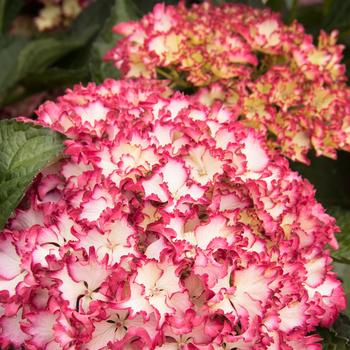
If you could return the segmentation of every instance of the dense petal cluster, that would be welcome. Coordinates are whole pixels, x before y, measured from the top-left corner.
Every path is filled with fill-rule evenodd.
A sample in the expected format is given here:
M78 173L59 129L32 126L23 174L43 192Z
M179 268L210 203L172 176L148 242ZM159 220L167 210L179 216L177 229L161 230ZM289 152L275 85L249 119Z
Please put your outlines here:
M169 89L160 81L107 81L100 85L77 86L55 102L46 102L38 110L38 123L67 134L65 157L60 163L42 171L27 195L27 203L14 214L0 238L0 346L25 345L25 349L208 349L321 349L318 336L312 334L317 326L329 326L344 307L345 301L341 285L332 271L328 245L336 248L334 221L315 200L313 187L290 169L286 160L269 151L262 138L254 130L232 120L232 111L223 107L208 108L179 93L168 98Z
M68 25L79 15L82 10L92 0L38 0L43 6L40 10L38 16L34 20L35 26L39 31L43 31L55 29L64 27Z
M350 151L350 91L345 82L345 66L341 63L343 46L336 44L337 33L333 32L329 35L321 31L317 46L313 44L312 36L306 34L301 24L294 22L290 25L283 24L279 14L272 12L268 9L258 9L239 4L226 4L218 7L206 2L188 9L182 3L177 6L157 5L152 12L139 21L122 23L115 26L115 31L125 36L105 57L114 61L116 66L127 77L165 77L171 80L172 86L187 90L199 89L199 98L209 105L219 101L230 106L238 119L265 132L271 146L282 150L283 154L294 160L307 162L307 152L314 147L316 154L335 158L337 149Z

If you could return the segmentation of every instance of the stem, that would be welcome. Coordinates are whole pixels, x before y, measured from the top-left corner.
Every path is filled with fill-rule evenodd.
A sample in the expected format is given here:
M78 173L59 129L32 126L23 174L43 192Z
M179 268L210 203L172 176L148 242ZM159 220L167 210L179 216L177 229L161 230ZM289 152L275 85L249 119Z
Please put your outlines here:
M296 17L298 6L298 0L293 0L289 14L288 19L288 23L291 23Z
M173 76L171 74L167 73L163 70L161 68L157 67L156 70L157 74L161 75L162 76L167 79L172 80L173 80Z
M349 260L345 258L340 258L340 259L333 256L332 257L332 258L334 261L335 262L343 264L350 265L350 260Z
M173 83L170 85L174 85L173 84L178 87L184 88L188 88L192 86L191 85L185 81L181 79L177 71L172 69L170 73L167 72L162 69L163 68L157 67L156 70L157 74L171 81Z

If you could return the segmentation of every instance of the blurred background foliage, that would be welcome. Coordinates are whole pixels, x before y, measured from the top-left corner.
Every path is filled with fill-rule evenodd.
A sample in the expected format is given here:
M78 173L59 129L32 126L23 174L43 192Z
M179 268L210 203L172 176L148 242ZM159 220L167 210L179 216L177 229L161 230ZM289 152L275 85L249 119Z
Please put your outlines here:
M21 115L34 116L34 111L39 104L47 99L54 98L67 88L77 83L100 82L109 77L118 78L118 72L111 63L103 61L103 56L119 37L111 31L113 25L119 22L135 19L150 11L157 2L176 4L176 0L159 1L155 0L36 0L0 0L0 118L9 118ZM291 166L309 180L316 188L316 196L332 215L336 217L341 230L337 237L340 242L340 250L333 253L335 267L344 283L345 292L350 296L350 154L340 151L336 160L311 155L311 167L300 164L291 164ZM335 29L339 30L339 42L345 45L344 60L350 78L350 0L245 0L225 2L239 2L258 7L266 6L281 13L285 22L289 23L296 19L304 25L307 31L316 37L321 29L328 31ZM330 330L319 330L324 340L324 349L350 349L350 306ZM201 0L188 0L185 4L197 3ZM217 4L222 4L225 0L212 0Z

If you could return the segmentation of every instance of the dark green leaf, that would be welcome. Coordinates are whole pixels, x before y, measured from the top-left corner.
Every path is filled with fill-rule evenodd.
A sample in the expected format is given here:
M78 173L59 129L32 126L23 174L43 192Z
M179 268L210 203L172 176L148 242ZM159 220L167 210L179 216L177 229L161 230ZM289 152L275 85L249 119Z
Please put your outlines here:
M333 325L330 329L322 328L317 331L323 339L322 345L324 350L346 350L350 349L350 341L349 343L350 335L350 322L349 318L345 315L341 314Z
M114 66L112 62L105 62L103 58L107 51L114 46L116 42L120 39L120 36L112 32L112 27L116 24L121 22L133 20L138 18L138 12L133 2L129 0L115 0L115 3L112 9L110 16L106 22L96 41L94 42L91 53L90 68L92 79L97 82L101 82L107 78L119 78L119 72Z
M319 4L315 4L317 5L307 6L300 6L297 8L296 15L296 19L302 23L308 33L317 36L322 28L323 18L323 6Z
M90 74L87 64L81 66L81 68L63 68L55 67L49 68L44 71L30 74L22 80L20 85L9 90L1 102L1 106L7 106L17 102L24 98L25 98L42 91L50 91L59 88L66 88L78 83L88 83L90 79Z
M8 88L13 85L17 78L17 65L18 57L21 51L25 46L28 42L28 38L4 36L0 40L0 60L1 64L0 77L0 97L3 93ZM1 98L0 101L1 104Z
M266 5L274 11L281 13L282 17L284 20L286 22L290 20L293 14L292 15L291 8L290 10L287 6L287 2L286 1L274 0L268 0L266 3Z
M350 9L350 1L338 0L334 0L329 4L327 4L327 15L324 19L323 25L324 29L329 30L336 28L341 30L350 27L350 15L349 17Z
M0 33L3 33L4 31L4 27L5 13L7 0L0 0Z
M72 85L76 83L87 83L89 76L88 68L84 66L76 69L65 69L56 67L50 68L40 73L30 74L23 82L23 86L34 92L51 89L58 87L66 87Z
M339 249L331 254L340 261L350 264L350 210L346 210L339 208L333 208L329 210L330 214L335 217L337 221L337 225L340 227L341 231L336 237L339 244Z
M108 17L110 13L111 8L114 4L114 0L99 0L93 2L79 15L73 23L70 29L70 33L74 36L78 36L85 35L86 31L89 31L91 34L91 38L98 33L101 28Z
M350 317L350 278L349 280L350 272L350 265L336 262L333 262L334 270L337 274L338 278L342 281L342 285L346 296L347 298L347 307L345 311L344 312L346 315Z
M41 74L53 65L69 54L79 51L84 51L84 48L95 37L108 15L114 0L99 0L92 3L75 21L68 32L57 34L44 35L40 38L31 40L20 37L7 36L0 39L0 60L2 67L0 74L0 93L2 97L0 101L0 105L3 105L2 101L7 98L5 95L6 91L13 87L23 79L26 79L28 75ZM26 95L26 93L22 94L15 91L15 94L22 95ZM85 51L90 52L89 48Z
M179 1L175 0L167 0L163 1L155 0L149 0L147 1L141 1L137 2L137 6L142 15L146 14L152 11L152 10L157 3L162 2L160 3L164 3L167 5L177 5Z
M0 74L0 92L3 97L0 101L0 105L4 105L4 100L8 99L5 92L23 79L27 78L28 75L41 74L67 54L83 47L90 38L91 34L88 30L84 35L76 36L65 34L60 36L43 38L31 40L21 37L16 37L6 36L0 39L0 60L2 67Z
M327 208L335 206L339 206L343 208L350 208L350 183L348 174L350 173L350 153L346 152L338 152L338 159L334 160L324 157L316 157L312 154L310 155L311 165L309 166L298 163L291 163L291 167L298 172L304 177L308 179L316 188L316 198Z
M333 327L332 327L338 335L344 337L347 341L348 345L350 345L350 321L349 317L343 314L340 314L338 318L333 325Z
M30 124L18 122L14 120L4 120L0 122L0 229L2 229L11 213L17 206L25 193L26 190L41 169L59 157L63 149L63 143L64 137L60 134L48 129Z
M264 1L262 0L214 0L214 3L218 5L220 5L224 3L243 3L249 6L250 6L258 8L263 8L264 6Z
M329 210L330 214L336 218L337 224L340 228L341 232L336 235L337 240L339 244L339 249L335 251L332 251L332 256L338 261L333 263L335 272L337 273L338 277L343 283L343 288L347 298L347 308L344 312L350 317L350 278L349 280L350 272L350 211L339 208L333 208Z
M108 44L101 42L99 43L95 43L93 48L91 52L91 57L89 67L90 65L90 72L92 80L100 84L104 79L109 78L118 79L120 78L120 74L118 70L112 62L107 62L102 59L110 47Z
M20 53L18 58L17 71L18 79L21 79L30 73L42 72L48 67L68 53L83 46L91 35L87 32L86 36L76 36L64 37L59 39L53 37L34 40L27 44Z
M133 0L115 0L112 13L111 14L112 18L116 21L114 24L139 19L140 15L138 8L135 4Z
M324 0L323 3L323 13L324 17L325 17L329 16L330 12L332 9L334 0Z
M0 0L0 33L3 33L7 31L11 23L18 13L22 7L25 1L21 0Z
M286 3L285 1L273 0L267 0L266 3L266 5L270 7L272 10L277 11L281 11L286 7Z

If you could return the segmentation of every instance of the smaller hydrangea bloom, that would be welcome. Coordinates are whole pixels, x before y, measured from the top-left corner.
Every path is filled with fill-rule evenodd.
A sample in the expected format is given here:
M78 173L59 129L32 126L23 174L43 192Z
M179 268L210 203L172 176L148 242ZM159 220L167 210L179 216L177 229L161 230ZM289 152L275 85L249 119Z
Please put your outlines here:
M46 102L38 110L38 123L64 133L67 137L64 159L41 172L26 196L26 206L17 209L0 236L0 347L5 348L11 345L28 349L84 349L89 350L154 349L321 349L320 338L314 334L317 326L329 327L346 304L341 284L332 270L328 245L336 249L335 222L315 199L312 186L289 168L287 160L269 151L262 136L254 130L234 121L234 113L224 108L209 108L179 93L171 96L164 82L148 80L130 81L107 80L101 85L76 86L55 102Z
M124 36L106 56L127 77L157 77L170 79L171 87L198 91L196 95L201 102L211 106L216 103L224 103L236 116L243 123L264 132L270 146L293 160L308 163L307 153L311 148L319 155L335 158L337 150L350 151L350 90L346 85L345 66L342 62L343 45L337 45L337 31L327 34L322 31L315 46L311 36L306 34L302 25L295 21L289 25L285 25L279 15L266 8L258 9L239 4L225 4L217 7L208 2L194 5L188 10L182 2L176 6L156 5L153 11L138 21L122 23L115 26L114 31Z
M39 31L45 31L67 26L74 20L87 5L91 0L39 0L43 5L39 12L39 14L34 20L35 25Z

